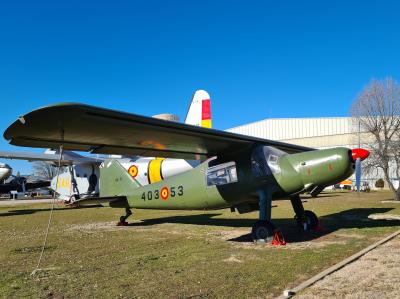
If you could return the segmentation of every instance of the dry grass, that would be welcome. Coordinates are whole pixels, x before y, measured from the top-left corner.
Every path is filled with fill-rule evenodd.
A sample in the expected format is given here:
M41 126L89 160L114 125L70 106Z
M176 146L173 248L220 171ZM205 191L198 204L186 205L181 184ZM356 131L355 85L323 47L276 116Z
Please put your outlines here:
M60 207L54 212L54 219L42 267L46 269L33 277L29 275L35 266L43 239L49 213L49 204L0 207L0 297L9 298L31 297L36 298L150 298L270 298L310 277L398 229L399 221L367 219L369 214L386 213L400 216L400 205L380 202L391 198L386 191L359 195L351 193L328 193L317 199L309 200L305 205L307 209L313 209L321 218L325 231L309 233L301 231L294 223L292 209L288 201L276 202L272 212L274 223L282 229L289 244L282 247L256 245L251 242L248 232L258 215L254 213L240 215L231 213L227 210L203 212L193 211L158 211L134 210L134 225L117 228L114 224L123 211L119 209L99 208L72 209Z

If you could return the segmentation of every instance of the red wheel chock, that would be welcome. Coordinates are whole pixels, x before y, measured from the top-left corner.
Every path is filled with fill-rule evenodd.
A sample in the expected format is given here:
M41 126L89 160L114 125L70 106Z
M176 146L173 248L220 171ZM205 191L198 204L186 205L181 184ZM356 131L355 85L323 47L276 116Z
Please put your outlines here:
M286 242L284 238L283 234L279 229L275 229L274 233L274 237L271 244L275 246L282 246L286 245Z
M322 225L320 220L318 220L318 223L314 230L314 231L319 232L323 232L327 230L322 226Z
M117 226L128 226L128 222L124 221L119 221L117 224Z

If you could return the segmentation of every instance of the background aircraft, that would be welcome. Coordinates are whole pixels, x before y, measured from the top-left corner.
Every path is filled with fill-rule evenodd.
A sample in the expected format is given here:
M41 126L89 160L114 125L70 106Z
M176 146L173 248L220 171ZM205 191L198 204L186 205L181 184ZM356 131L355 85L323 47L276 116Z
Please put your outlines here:
M98 166L105 160L97 157L86 157L70 151L64 151L60 161L60 154L58 150L53 150L47 149L44 154L38 153L10 152L4 151L0 151L0 158L15 159L31 161L43 161L51 163L57 167L62 166L58 182L56 177L47 182L46 186L50 186L52 190L57 192L60 199L67 201L71 200L71 197L81 198L87 196L98 196L98 179L99 171Z
M36 189L37 188L48 187L51 183L47 180L43 180L39 178L36 178L32 176L28 176L12 175L12 169L9 165L4 163L0 163L0 194L6 194L14 191L17 193L24 193L30 190Z
M0 163L0 183L4 183L4 181L10 177L12 173L12 169L9 165L4 163Z
M112 207L125 208L126 214L120 218L120 224L126 224L126 219L131 213L131 208L157 209L206 209L235 208L240 213L260 209L260 218L252 227L252 235L254 239L270 240L274 233L274 226L271 221L271 200L290 197L296 216L297 223L303 228L316 228L319 219L313 212L304 210L299 194L310 191L321 186L331 185L348 177L353 173L356 159L364 160L368 155L368 151L339 148L319 150L268 140L151 118L87 105L66 103L40 108L20 117L4 133L4 138L14 145L48 148L62 147L67 150L87 151L93 153L186 159L194 159L202 161L198 166L167 178L159 177L155 181L140 182L134 164L127 170L118 159L107 159L100 165L100 197L79 200L79 204L95 203L107 203Z
M3 182L5 183L0 184L0 193L3 194L10 193L11 197L13 192L17 193L12 198L18 198L18 193L23 193L24 195L29 191L39 188L48 187L50 186L50 181L41 179L33 176L16 176L12 175Z

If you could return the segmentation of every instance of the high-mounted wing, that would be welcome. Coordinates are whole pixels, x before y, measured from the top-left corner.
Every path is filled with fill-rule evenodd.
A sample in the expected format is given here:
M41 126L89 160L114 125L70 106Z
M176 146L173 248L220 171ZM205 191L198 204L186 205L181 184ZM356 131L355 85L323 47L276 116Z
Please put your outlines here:
M60 159L60 155L58 154L35 153L17 152L0 151L0 158L8 159L25 160L30 161L28 162L35 161L45 161L49 162L58 163ZM62 165L79 164L86 163L99 164L105 160L103 159L91 157L86 157L78 155L71 155L74 153L66 152L62 154L61 163Z
M94 153L166 157L190 159L201 159L226 153L233 153L250 147L255 144L270 145L290 153L313 150L309 148L227 132L178 123L122 112L82 104L64 103L40 108L18 118L4 133L4 138L14 145L22 146L48 148L57 148L62 144L65 150L88 151Z

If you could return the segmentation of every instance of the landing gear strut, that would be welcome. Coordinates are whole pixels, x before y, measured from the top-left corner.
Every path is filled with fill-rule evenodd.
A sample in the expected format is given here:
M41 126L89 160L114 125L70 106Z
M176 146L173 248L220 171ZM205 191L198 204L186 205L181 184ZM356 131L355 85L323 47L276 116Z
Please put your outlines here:
M127 226L128 224L129 223L125 220L131 215L132 215L132 210L131 212L130 208L125 208L126 213L125 215L120 217L120 221L117 224L117 226Z
M299 226L305 230L305 231L310 230L316 229L319 223L319 222L318 218L314 212L308 210L304 210L304 208L301 200L299 196L295 196L290 198L293 208L295 212L295 220Z
M275 227L271 221L271 214L272 198L270 192L267 190L258 190L259 200L259 207L260 209L259 220L253 225L251 234L254 242L258 241L263 242L271 242L274 237Z

